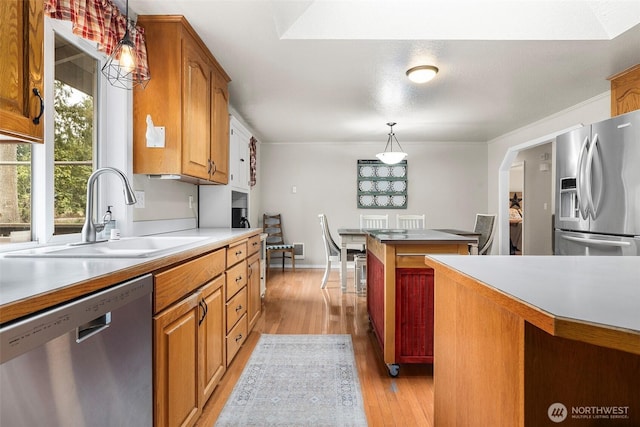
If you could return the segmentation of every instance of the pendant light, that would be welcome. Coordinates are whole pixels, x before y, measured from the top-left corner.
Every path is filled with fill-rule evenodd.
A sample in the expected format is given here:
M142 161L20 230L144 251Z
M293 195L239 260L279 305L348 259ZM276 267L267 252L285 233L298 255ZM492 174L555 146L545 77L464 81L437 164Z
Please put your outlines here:
M376 154L376 157L381 161L386 164L392 165L400 162L406 158L407 153L403 152L401 147L393 131L393 126L397 124L394 122L390 122L386 124L390 127L390 131L388 135L388 139L385 148L383 152ZM393 151L393 141L394 139L400 150L401 151Z
M141 60L139 52L131 38L129 29L130 23L128 16L128 0L126 2L126 27L124 36L118 43L102 68L102 72L112 86L130 90L137 86L145 87L151 77L147 74L146 76L138 72L137 67Z

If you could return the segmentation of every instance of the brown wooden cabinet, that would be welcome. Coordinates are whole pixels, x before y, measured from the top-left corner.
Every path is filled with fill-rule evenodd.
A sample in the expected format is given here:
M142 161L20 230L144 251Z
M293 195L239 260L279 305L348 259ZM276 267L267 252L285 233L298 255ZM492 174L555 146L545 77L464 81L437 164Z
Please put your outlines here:
M200 379L202 383L200 388L201 406L205 404L226 371L225 333L225 311L224 290L225 278L223 274L206 285L200 290L201 300L205 308L205 314L202 318L199 334L199 363Z
M225 348L226 330L224 297L226 280L225 273L226 249L221 249L154 274L154 308L156 314L154 318L154 418L156 427L191 426L197 421L204 405L226 370L226 355Z
M42 98L43 94L43 73L44 53L43 48L44 26L43 4L42 0L2 0L0 4L0 20L2 24L0 28L0 68L2 75L0 84L0 142L9 141L43 142Z
M611 85L611 117L640 109L640 64L628 69L609 78Z
M140 16L137 23L145 29L149 65L152 77L145 89L134 91L134 142L133 167L134 173L154 175L174 175L187 182L203 184L227 184L229 159L228 76L183 16ZM148 114L155 126L165 126L165 147L147 147L146 135Z
M154 418L156 427L173 426L186 426L193 425L201 413L199 384L198 377L198 348L199 294L193 294L154 318Z

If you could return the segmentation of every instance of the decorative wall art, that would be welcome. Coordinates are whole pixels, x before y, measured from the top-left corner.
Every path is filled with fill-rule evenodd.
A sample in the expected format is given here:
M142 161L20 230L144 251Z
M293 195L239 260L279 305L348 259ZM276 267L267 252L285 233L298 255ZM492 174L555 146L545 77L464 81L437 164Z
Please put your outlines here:
M407 164L406 160L394 165L387 165L378 160L357 160L357 207L365 209L407 209Z

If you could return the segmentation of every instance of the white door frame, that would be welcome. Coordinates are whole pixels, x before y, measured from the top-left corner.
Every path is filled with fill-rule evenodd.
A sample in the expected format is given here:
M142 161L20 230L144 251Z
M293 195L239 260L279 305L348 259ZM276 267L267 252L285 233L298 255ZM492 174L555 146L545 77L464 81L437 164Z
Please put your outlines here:
M585 126L582 124L578 124L568 128L558 131L549 134L509 148L507 151L499 168L498 175L498 229L499 255L510 255L509 238L509 214L508 205L509 183L509 171L513 162L517 156L519 152L531 148L554 141L557 136Z

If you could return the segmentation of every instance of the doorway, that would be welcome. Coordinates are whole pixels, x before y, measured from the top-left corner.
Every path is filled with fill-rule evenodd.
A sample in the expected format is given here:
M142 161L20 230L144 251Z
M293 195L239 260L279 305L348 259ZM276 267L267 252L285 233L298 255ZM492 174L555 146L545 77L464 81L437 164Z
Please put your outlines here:
M524 217L524 195L525 173L525 161L519 161L513 163L509 171L509 192L508 196L509 214L509 239L510 255L523 255Z

